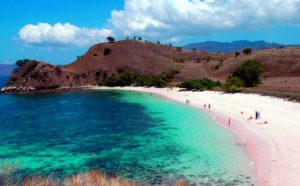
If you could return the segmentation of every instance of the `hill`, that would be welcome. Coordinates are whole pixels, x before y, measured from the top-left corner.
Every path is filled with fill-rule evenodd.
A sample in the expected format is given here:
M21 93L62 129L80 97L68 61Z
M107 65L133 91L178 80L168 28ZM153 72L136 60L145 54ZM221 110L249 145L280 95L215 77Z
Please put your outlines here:
M284 46L283 44L273 43L268 43L264 41L253 41L253 42L245 40L239 40L241 41L225 42L220 42L210 41L199 43L194 43L183 46L184 49L189 50L196 49L201 51L214 52L230 52L241 51L246 48L249 47L255 50L269 49L274 48L279 48L280 46Z
M6 86L11 88L11 92L15 91L20 92L26 92L34 90L44 90L65 87L73 87L91 85L102 85L104 80L108 78L113 74L117 74L121 72L128 71L144 76L156 76L164 72L176 69L179 73L175 75L172 80L174 83L192 79L198 79L206 77L216 80L223 81L244 61L248 59L253 59L261 62L265 70L263 78L263 83L257 89L277 91L300 92L300 54L300 47L294 47L270 49L256 51L249 55L242 54L236 57L234 53L215 53L186 51L179 48L165 46L147 42L142 42L130 40L125 40L114 43L102 43L92 46L86 53L70 64L62 67L52 65L42 62L32 61L21 66L16 69Z

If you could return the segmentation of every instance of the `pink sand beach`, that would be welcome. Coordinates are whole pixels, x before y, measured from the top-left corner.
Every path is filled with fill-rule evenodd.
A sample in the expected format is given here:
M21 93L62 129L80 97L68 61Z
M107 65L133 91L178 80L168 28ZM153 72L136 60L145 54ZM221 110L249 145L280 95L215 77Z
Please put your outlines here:
M93 87L93 89L115 89L130 90L151 93L185 104L189 99L190 105L209 113L219 124L235 133L242 140L246 147L253 162L253 169L256 179L256 185L262 186L267 185L285 186L289 185L293 186L300 183L300 104L281 99L253 94L244 94L240 93L234 94L225 94L221 92L206 91L202 92L182 91L177 88L170 89L166 88L121 87L108 88L106 87ZM255 111L259 111L261 116L260 119L255 120ZM210 103L211 108L207 109ZM206 103L206 109L203 107ZM249 120L251 115L253 119Z

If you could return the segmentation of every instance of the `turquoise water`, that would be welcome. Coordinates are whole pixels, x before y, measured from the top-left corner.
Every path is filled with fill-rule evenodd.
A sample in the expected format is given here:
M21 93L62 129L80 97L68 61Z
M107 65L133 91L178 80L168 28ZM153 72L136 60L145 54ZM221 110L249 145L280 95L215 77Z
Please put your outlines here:
M253 181L250 162L243 147L239 145L234 135L216 124L209 116L193 108L166 100L144 93L140 94L127 91L95 91L91 92L77 92L47 95L0 95L0 166L11 165L15 166L17 177L22 177L32 175L50 175L59 178L91 170L100 170L108 175L116 175L142 183L161 185L183 178L192 184L201 185L209 184L214 185L250 185Z

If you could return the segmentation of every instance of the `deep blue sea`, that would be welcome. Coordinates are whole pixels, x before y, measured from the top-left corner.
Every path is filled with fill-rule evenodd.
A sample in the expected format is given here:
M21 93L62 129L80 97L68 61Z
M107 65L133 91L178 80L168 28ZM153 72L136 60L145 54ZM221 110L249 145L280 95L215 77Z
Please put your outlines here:
M99 170L108 175L117 175L141 183L161 185L167 184L172 180L184 179L196 185L250 185L254 181L251 169L251 164L244 147L239 144L235 135L216 124L208 115L188 106L162 99L157 96L152 96L146 93L140 94L128 91L94 91L90 92L72 92L59 94L39 95L0 95L0 173L9 165L15 168L15 174L20 178L33 175L46 176L50 175L59 178L72 175L76 173L94 170Z
M5 86L5 84L8 78L8 76L1 76L0 74L0 89Z

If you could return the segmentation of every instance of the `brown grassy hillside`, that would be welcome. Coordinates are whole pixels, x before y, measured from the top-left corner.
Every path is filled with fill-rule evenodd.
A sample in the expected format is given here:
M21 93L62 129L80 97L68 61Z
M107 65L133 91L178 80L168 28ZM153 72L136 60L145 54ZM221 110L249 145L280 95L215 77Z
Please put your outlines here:
M265 71L262 79L263 83L253 90L283 91L287 92L300 93L300 47L295 47L272 49L256 51L249 55L240 54L237 58L234 53L218 53L196 52L180 50L175 47L170 47L153 43L128 40L125 40L114 43L101 43L93 46L82 56L77 60L63 67L57 67L44 64L33 67L26 65L14 73L7 85L13 87L27 87L31 85L38 85L34 87L61 87L91 85L98 85L103 77L103 72L109 75L116 72L121 69L128 69L136 72L142 75L156 75L176 68L180 73L176 75L173 81L178 82L191 79L198 79L206 77L216 80L224 81L242 62L248 59L256 60L262 63ZM105 50L109 50L108 55L104 55ZM198 64L194 59L200 59ZM54 75L58 73L60 77Z

